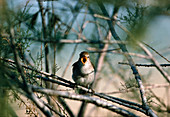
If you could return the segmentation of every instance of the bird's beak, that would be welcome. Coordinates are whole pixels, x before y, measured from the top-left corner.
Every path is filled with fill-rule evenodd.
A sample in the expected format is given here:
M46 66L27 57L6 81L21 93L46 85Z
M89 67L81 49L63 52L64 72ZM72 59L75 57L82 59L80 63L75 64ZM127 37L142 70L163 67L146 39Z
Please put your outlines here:
M87 60L87 57L82 57L81 60L82 63L85 64Z

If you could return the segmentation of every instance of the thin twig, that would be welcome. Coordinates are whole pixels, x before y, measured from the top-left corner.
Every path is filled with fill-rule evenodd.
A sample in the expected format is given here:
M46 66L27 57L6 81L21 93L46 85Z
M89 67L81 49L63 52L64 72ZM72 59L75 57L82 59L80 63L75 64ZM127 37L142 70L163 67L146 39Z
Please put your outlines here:
M70 81L67 80L56 75L52 74L42 71L40 71L35 68L34 68L24 65L21 66L27 69L31 70L44 75L49 77L53 77L55 79L62 81L66 83L68 83L74 86L75 84ZM16 64L16 62L10 59L8 59L0 58L0 59L5 61L6 62L13 63L11 64ZM43 76L36 76L40 78Z
M169 84L170 82L170 77L161 67L158 62L153 56L149 50L141 43L139 43L139 45L151 59L151 60L155 65L156 67L164 77Z
M146 59L150 59L151 58L142 54L134 53L132 53L128 52L130 53L118 51L120 50L120 48L114 49L110 49L104 50L93 48L88 48L87 51L88 49L90 53L101 53L105 52L110 53L116 53L126 55L136 56L137 57ZM117 51L116 52L116 50L117 50Z
M150 88L150 91L155 99L164 107L167 108L165 103L162 101L160 97L158 97Z
M99 40L101 41L97 40L92 40L88 39L90 40L85 39L87 40L83 40L79 38L74 40L68 39L53 40L47 38L43 40L39 38L33 37L28 37L24 38L24 37L21 39L28 39L32 41L42 42L46 43L44 42L49 43L54 43L58 44L56 43L65 44L85 44L83 43L90 44L100 44L98 43L105 44L123 44L128 43L126 41L122 41L110 40L101 40L103 41ZM9 37L8 39L10 39Z
M107 52L102 52L104 53L100 53L97 61L97 67L95 77L95 81L96 81L98 80L100 73L101 70L103 65L104 60L106 53ZM103 48L103 50L107 50L109 46L108 44L105 44ZM111 33L109 32L107 36L107 40L110 40L111 38ZM94 84L94 86L95 86L95 85ZM95 82L95 83L96 83L96 82Z
M66 116L60 113L56 110L50 105L45 102L42 100L41 100L44 104L45 105L52 111L56 114L60 116L60 117L64 117ZM67 115L67 117L68 117L68 116Z
M20 101L22 102L20 103L23 103L27 109L29 109L34 116L38 116L37 115L30 106L28 106L22 98L14 91L13 92L16 98Z
M23 82L24 86L25 84L26 90L28 88L27 85L26 79L21 65L20 62L19 54L16 48L16 47L13 37L14 39L14 30L12 27L10 30L11 38L10 42L11 46L12 49L14 54L14 58L16 62L17 69L21 75Z
M160 88L164 87L165 88L170 86L169 83L164 83L166 84L144 84L145 90L153 89L156 88ZM131 92L137 89L138 88L131 88L129 89L121 89L117 91L109 92L101 92L104 94L113 94L126 93Z
M144 44L154 51L154 52L160 56L165 60L170 63L170 60L169 60L159 53L159 52L149 45L143 42L142 43Z
M142 67L142 66L145 67L156 67L156 65L154 64L135 64L135 66ZM170 64L160 64L161 67L166 67L170 66ZM129 63L119 62L118 63L118 64L127 65L129 65Z
M64 108L63 108L59 102L58 103L54 97L51 97L53 100L63 112L67 117L69 117L66 112Z
M59 102L64 108L68 113L70 117L75 117L72 111L69 107L67 103L66 103L62 97L58 97L60 98L57 98Z
M44 41L47 37L47 31L46 24L45 15L43 11L44 7L43 9L43 4L41 0L37 0L38 2L41 14L42 25L43 29L43 39ZM45 56L45 64L46 72L49 72L49 52L48 43L46 42L44 42Z

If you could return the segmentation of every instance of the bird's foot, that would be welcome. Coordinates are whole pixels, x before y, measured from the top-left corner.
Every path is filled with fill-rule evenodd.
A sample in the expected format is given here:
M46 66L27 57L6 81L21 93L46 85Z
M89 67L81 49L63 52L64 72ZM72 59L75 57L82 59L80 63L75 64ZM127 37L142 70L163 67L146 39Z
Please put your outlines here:
M90 95L94 95L95 91L92 89L88 89L88 92L92 94Z

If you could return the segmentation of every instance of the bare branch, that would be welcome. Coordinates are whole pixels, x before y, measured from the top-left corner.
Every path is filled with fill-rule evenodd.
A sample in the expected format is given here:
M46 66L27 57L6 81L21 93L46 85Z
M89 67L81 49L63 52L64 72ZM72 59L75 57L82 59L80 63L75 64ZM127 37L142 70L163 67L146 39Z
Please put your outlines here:
M94 48L89 48L87 49L91 52L89 53L101 53L105 52L110 53L116 53L126 55L136 56L137 57L146 59L150 59L151 58L142 54L134 53L127 52L129 53L126 52L122 52L118 50L120 50L120 48L115 49L111 49L103 50L105 49L101 50ZM116 52L116 50L117 50L117 51Z
M89 103L92 103L100 107L109 109L110 110L119 114L130 117L136 117L138 116L128 111L118 107L114 105L109 103L106 101L102 100L99 98L92 97L88 96L75 94L67 92L55 91L56 90L46 89L39 87L32 86L33 91L36 91L37 92L46 94L54 96L54 95L59 96L66 98L77 100L81 101L85 101Z
M144 84L145 90L148 90L156 88L163 88L164 87L165 88L170 86L169 83L164 83L166 84ZM138 88L131 88L129 89L121 89L117 91L109 92L102 92L102 94L113 94L126 93L131 92L137 89Z
M149 50L141 43L139 43L139 45L151 59L151 60L155 65L156 67L164 77L169 84L170 82L170 77L161 67L158 62L153 56Z
M27 69L31 70L44 75L50 77L54 77L52 78L57 79L66 83L68 83L72 85L72 88L75 84L71 82L56 75L52 74L42 71L40 71L35 68L34 68L24 65L21 66ZM0 59L6 61L4 62L8 62L12 64L16 64L16 62L10 59L8 59L0 58ZM53 80L54 79L50 79L45 77L39 76L35 76L38 78L44 78L45 81L45 79L52 82ZM53 82L57 82L59 81L55 81Z
M124 44L128 42L124 41L120 41L106 40L101 40L103 41L99 40L101 41L97 40L96 41L94 40L86 40L88 39L84 40L78 39L74 40L68 39L52 40L48 39L43 40L38 38L30 38L26 37L28 38L22 38L24 39L28 39L34 41L40 42L53 43L68 44L81 44L85 43L90 44L100 44L98 43L105 44L120 44L118 43Z
M46 106L35 96L36 95L32 93L30 94L25 95L32 100L36 105L46 116L53 117L53 116L50 111L48 107L47 109L47 106Z
M130 55L125 55L125 56L129 62L130 65L132 70L137 82L138 82L138 84L140 91L142 102L143 106L145 107L148 114L153 117L157 117L153 111L151 110L147 104L147 100L145 95L145 91L142 83L141 78L135 65L133 60ZM116 39L114 40L120 41L121 41L121 40L115 31L115 30L112 24L112 21L109 20L107 21L111 32L113 37ZM109 15L106 10L102 2L99 1L98 4L101 9L103 13L106 17L109 17ZM124 52L128 52L128 51L125 45L123 44L118 44L122 51Z
M111 101L124 106L138 111L143 112L141 113L147 114L146 111L141 109L143 107L141 105L136 103L125 100L118 98L117 98L103 94L104 93L95 93L93 94L101 98Z
M60 116L61 117L65 117L65 116L56 110L50 105L46 103L42 100L41 100L44 104L45 105L56 114ZM67 115L67 117L68 117L68 116Z
M159 52L149 45L143 42L142 43L144 44L154 51L154 52L160 56L165 60L168 62L170 62L170 60L169 60L159 53Z
M54 75L50 74L52 75L48 74L50 78L51 77L55 78L57 79L63 81L63 82L58 81L53 79L50 79L46 77L39 76L35 76L35 77L40 78L43 80L48 81L54 83L61 84L59 85L65 86L70 88L74 88L76 87L80 89L85 91L86 92L91 93L89 94L93 94L98 97L111 101L115 103L117 103L126 107L139 111L145 114L146 114L148 113L145 113L145 110L145 108L143 108L144 107L143 106L136 103L125 100L119 98L108 96L104 94L101 94L96 92L96 93L92 91L89 90L89 89L79 86L75 86L74 83L71 82L66 80L62 80L64 79L59 77L59 79L56 77L58 76L54 77ZM58 92L65 92L62 90L60 91ZM46 72L42 72L42 73L47 74ZM57 91L56 89L55 91ZM141 108L142 108L141 110L140 108ZM142 109L144 109L144 110L142 110Z
M13 48L14 58L16 62L16 65L18 70L21 75L23 82L27 90L27 87L28 89L26 79L21 65L20 62L18 51L16 49L16 45L15 45L13 37L14 37L14 30L12 27L10 30L11 38L10 42L11 46L12 50Z
M43 9L43 3L39 0L37 0L38 2L41 14L42 25L43 29L42 28L43 32L43 39L44 41L47 37L47 33L46 24L45 15L43 11L44 7ZM49 72L49 52L48 43L46 42L44 43L45 53L45 64L46 72Z
M142 67L142 66L145 67L156 67L156 65L154 64L135 64L135 66ZM161 67L166 67L170 66L170 64L160 64ZM128 63L118 62L120 63L117 64L128 65L130 64ZM149 56L149 58L150 58L150 57Z

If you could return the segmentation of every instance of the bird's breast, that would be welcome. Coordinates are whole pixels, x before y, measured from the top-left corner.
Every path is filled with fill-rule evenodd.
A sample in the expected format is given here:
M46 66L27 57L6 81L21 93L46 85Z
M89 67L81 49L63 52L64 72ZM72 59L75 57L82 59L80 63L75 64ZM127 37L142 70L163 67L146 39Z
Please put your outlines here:
M85 75L90 73L95 70L91 67L92 66L88 64L86 65L81 66L80 71L81 73Z

